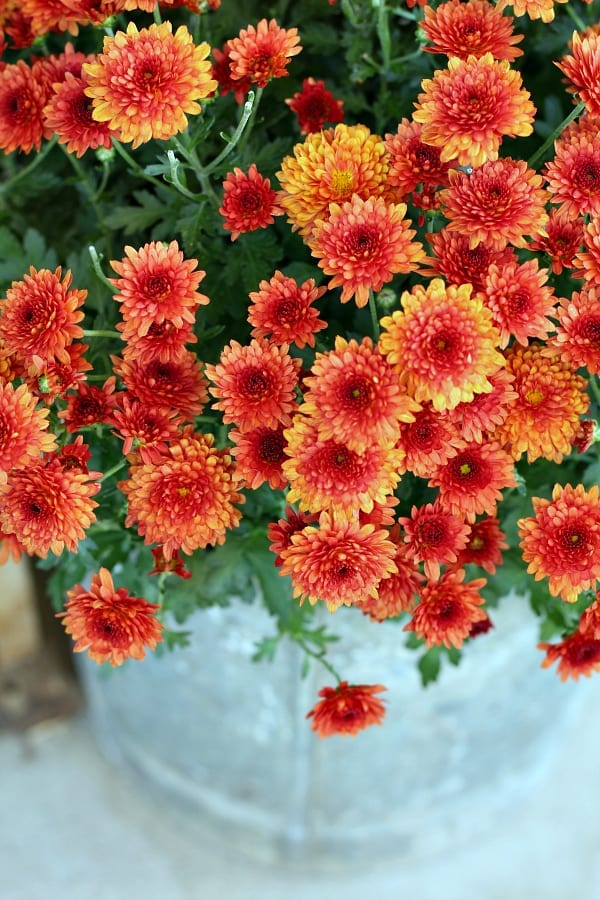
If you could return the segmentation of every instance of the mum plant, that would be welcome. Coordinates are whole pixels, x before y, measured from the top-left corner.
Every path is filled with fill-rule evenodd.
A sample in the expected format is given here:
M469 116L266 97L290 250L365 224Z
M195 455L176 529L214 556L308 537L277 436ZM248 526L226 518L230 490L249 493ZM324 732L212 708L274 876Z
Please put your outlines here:
M50 589L76 650L114 666L162 645L184 644L186 617L200 606L260 598L274 617L274 630L257 647L256 658L272 657L283 637L292 639L335 678L308 715L317 734L352 733L383 719L382 685L351 685L326 657L334 632L315 623L317 603L339 616L351 605L373 620L399 619L426 683L493 626L493 607L511 588L527 593L541 623L541 664L574 679L600 668L600 512L597 414L600 397L600 26L597 5L533 0L422 3L357 0L233 4L228 0L3 0L1 4L0 143L4 179L0 191L0 518L2 560L27 554L51 571Z

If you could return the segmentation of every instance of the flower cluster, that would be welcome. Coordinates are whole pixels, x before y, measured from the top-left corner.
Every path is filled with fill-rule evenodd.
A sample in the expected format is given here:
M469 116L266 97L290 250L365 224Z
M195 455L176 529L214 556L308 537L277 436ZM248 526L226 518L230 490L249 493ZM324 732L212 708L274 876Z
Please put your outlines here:
M492 627L493 607L525 568L530 575L531 604L542 620L543 663L574 679L600 668L600 503L597 454L600 393L600 41L591 3L583 13L545 0L409 2L399 25L388 4L329 5L243 22L234 34L218 0L108 0L97 3L28 0L0 8L0 136L4 173L0 231L0 560L30 555L51 568L60 617L77 650L111 666L186 637L169 625L234 584L235 546L255 564L245 592L259 594L278 622L278 639L288 636L337 679L308 714L317 735L353 734L383 720L382 685L351 684L327 660L328 631L310 626L315 609L401 621L408 645L422 650L421 672L433 656L456 656ZM555 18L566 38L545 85L528 84L528 72L547 63L534 44L539 27ZM346 31L346 52L329 57L310 45L320 22ZM390 55L390 34L406 52Z

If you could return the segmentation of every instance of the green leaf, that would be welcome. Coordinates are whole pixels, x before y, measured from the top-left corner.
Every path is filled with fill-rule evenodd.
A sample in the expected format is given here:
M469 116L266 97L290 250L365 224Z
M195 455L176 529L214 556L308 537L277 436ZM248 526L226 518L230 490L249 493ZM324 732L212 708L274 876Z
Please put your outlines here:
M441 664L441 647L432 647L425 652L419 659L417 664L421 677L422 684L424 687L431 683L436 681L439 675Z

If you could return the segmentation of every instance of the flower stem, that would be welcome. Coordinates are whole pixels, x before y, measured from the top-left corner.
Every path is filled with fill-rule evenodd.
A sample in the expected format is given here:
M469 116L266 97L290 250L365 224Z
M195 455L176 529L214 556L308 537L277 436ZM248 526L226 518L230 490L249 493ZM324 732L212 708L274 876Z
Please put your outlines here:
M119 471L127 465L127 459L122 459L122 460L104 473L102 477L99 481L103 482Z
M252 91L248 92L248 97L244 105L240 121L232 137L229 140L222 132L221 136L228 141L227 145L215 159L208 165L203 170L206 177L210 174L230 155L239 143L242 150L254 120L259 102L262 95L262 89L258 88L256 94ZM241 140L244 134L244 141ZM245 129L248 124L248 130Z
M98 253L94 245L89 245L88 248L94 270L100 281L108 287L113 295L115 291L114 286L102 270Z
M110 330L91 330L83 329L83 337L98 337L121 338L121 336L118 332Z
M544 142L540 148L531 156L526 164L531 168L544 156L546 152L556 139L562 132L583 110L585 105L581 100L571 112L554 130Z
M122 158L133 172L153 184L160 187L164 186L163 182L153 176L147 174L144 170L142 166L138 164L136 160L127 152L120 142L113 138L113 146L116 151Z
M319 652L314 650L308 645L303 638L291 635L292 638L297 645L309 656L321 664L326 670L330 672L339 684L343 680L335 668L327 659L323 651Z
M581 32L585 31L587 27L581 18L578 13L573 10L571 3L566 3L564 8L567 13L571 18L578 29Z
M369 288L369 309L371 318L373 334L375 343L378 342L380 334L380 329L376 305L375 296L373 290Z
M58 136L56 133L50 141L46 143L29 164L0 185L0 194L5 193L11 189L14 184L29 174L41 163L58 141Z

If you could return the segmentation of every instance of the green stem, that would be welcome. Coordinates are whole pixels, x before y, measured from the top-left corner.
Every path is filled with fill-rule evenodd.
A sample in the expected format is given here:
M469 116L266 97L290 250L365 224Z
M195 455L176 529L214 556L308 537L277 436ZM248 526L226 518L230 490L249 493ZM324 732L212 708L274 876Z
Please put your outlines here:
M375 343L378 342L380 334L380 329L376 305L375 296L373 290L369 288L369 309L371 318L373 334Z
M156 2L153 11L153 16L155 24L159 25L162 24L162 19L158 2Z
M30 163L6 181L0 185L0 194L5 193L11 189L13 185L26 176L31 172L41 163L58 141L58 136L56 133L50 141L45 144Z
M119 471L127 465L127 459L122 459L122 460L104 473L102 477L99 481L103 482Z
M242 111L242 115L237 127L231 139L227 139L225 135L221 134L222 137L228 141L227 145L215 159L207 166L203 170L205 176L209 175L232 153L236 146L240 141L248 123L252 126L255 116L255 112L262 95L262 89L258 88L255 95L254 91L250 91Z
M94 270L99 280L109 288L113 295L115 292L115 287L104 273L101 267L99 255L94 245L89 245L88 248Z
M532 169L537 161L543 157L546 152L552 145L556 139L562 132L583 110L585 106L584 102L580 101L572 111L554 130L541 146L530 158L526 164Z
M570 2L567 2L564 7L565 10L572 20L577 27L579 31L583 32L588 28L577 12L574 11Z
M313 650L301 637L290 635L292 639L306 654L314 659L322 665L326 670L330 672L339 684L343 680L335 668L327 659L324 653Z
M83 337L102 337L117 338L121 339L121 336L118 332L110 330L93 330L83 329Z
M165 184L153 176L147 174L144 170L142 166L138 164L136 160L127 152L120 142L113 138L113 146L116 151L122 158L133 172L153 184L159 187L163 187Z

